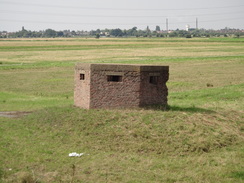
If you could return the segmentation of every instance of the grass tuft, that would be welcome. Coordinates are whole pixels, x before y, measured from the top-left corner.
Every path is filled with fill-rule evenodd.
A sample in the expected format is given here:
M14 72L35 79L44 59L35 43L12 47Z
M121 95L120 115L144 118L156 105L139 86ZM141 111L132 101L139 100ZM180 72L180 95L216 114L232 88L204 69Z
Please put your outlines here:
M233 172L229 175L233 178L241 180L244 180L244 171L235 171Z

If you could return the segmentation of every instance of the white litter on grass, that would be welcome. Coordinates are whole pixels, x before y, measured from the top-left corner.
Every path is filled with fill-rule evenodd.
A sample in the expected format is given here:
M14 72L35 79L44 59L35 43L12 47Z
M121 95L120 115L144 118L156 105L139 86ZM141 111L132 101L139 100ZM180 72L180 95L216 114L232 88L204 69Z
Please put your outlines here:
M84 153L80 153L72 152L73 153L69 153L69 157L79 157L83 155L84 155Z

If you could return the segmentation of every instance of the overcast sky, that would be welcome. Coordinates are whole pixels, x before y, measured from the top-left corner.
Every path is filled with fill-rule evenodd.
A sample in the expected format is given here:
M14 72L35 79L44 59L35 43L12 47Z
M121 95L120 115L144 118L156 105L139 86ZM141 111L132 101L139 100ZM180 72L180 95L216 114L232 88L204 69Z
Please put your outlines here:
M113 29L117 28L124 29L128 29L135 26L139 29L146 29L147 25L151 30L155 30L156 25L159 25L161 29L166 30L166 17L168 20L168 25L171 30L178 29L185 29L187 23L192 28L196 28L196 17L198 20L198 28L213 29L221 29L226 27L244 29L244 0L0 0L0 31L19 31L23 25L28 30L45 30L49 28L56 30L80 30Z

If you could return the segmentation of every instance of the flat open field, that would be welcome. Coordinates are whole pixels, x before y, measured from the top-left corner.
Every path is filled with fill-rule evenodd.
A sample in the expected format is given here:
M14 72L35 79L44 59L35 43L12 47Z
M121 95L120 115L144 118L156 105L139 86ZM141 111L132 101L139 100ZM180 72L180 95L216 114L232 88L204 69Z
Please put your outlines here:
M70 182L229 182L243 182L244 178L244 81L244 38L196 38L192 39L178 38L121 38L81 39L75 38L65 39L46 39L0 39L0 112L13 111L24 112L31 112L17 118L7 118L0 115L0 182ZM167 84L169 91L168 102L170 107L168 111L163 111L159 108L122 110L86 110L73 108L74 66L76 62L96 63L157 64L170 66L170 78ZM86 153L80 157L67 157L70 152Z

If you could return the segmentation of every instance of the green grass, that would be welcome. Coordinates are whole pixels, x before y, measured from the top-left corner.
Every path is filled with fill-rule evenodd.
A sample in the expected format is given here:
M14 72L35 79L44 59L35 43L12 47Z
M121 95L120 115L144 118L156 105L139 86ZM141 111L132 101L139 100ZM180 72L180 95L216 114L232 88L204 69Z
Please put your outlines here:
M143 38L75 39L8 39L0 40L0 111L29 111L33 113L17 118L10 118L0 117L0 182L129 182L219 182L230 183L243 182L244 146L244 117L243 113L244 105L244 79L243 65L244 61L243 38L196 38L192 39L176 38ZM85 110L73 107L74 73L74 66L75 62L159 64L170 66L170 78L167 84L169 91L167 111L161 106L153 106L141 109ZM83 157L68 157L70 152L85 153Z
M73 97L69 96L70 95L65 96L53 97L37 96L23 95L12 93L8 93L0 92L0 99L1 97L0 103L1 111L29 111L55 106L64 106L71 105L73 102Z
M205 57L158 57L154 56L154 57L145 56L141 56L135 59L134 57L132 61L130 57L119 57L121 58L113 57L110 58L108 57L105 59L97 60L96 63L113 63L134 64L149 64L147 63L154 64L161 64L184 62L194 61L195 63L197 62L210 61L228 61L231 59L233 59L241 61L244 59L244 56L225 56ZM39 68L62 67L69 67L74 66L74 64L78 61L73 61L68 60L70 61L45 61L26 63L7 62L3 62L0 66L0 70L19 69L32 69Z
M1 125L1 131L2 137L1 146L5 148L5 152L1 154L3 164L7 165L4 169L5 180L10 181L11 175L20 172L34 172L34 176L45 182L47 178L54 182L64 181L69 182L72 178L72 165L75 165L76 169L74 180L86 182L101 182L112 181L125 182L129 181L144 182L154 181L159 182L181 181L194 182L205 181L238 182L239 178L228 173L234 169L241 171L241 165L239 161L243 155L236 150L243 141L243 136L236 131L240 126L236 119L231 116L223 118L226 114L219 113L197 112L190 115L183 111L176 111L132 110L82 110L70 107L48 108L34 113L21 119L4 119ZM69 152L85 152L84 157L76 158L68 157ZM55 177L45 177L46 173L56 173ZM10 129L13 134L8 134ZM7 172L9 168L13 169Z
M24 63L14 63L12 62L4 63L1 65L0 66L0 70L4 70L17 69L38 69L42 68L59 67L65 67L65 66L69 67L74 65L75 63L74 61L62 62L45 61L41 61L43 62Z
M169 101L170 99L172 105L176 105L180 103L182 107L183 106L189 107L192 106L206 106L206 108L210 109L225 108L231 105L231 109L235 109L239 107L239 110L242 110L244 107L244 94L243 90L244 88L244 84L238 84L240 85L235 85L227 86L219 88L210 88L198 90L189 91L181 92L174 92L169 95Z

